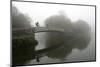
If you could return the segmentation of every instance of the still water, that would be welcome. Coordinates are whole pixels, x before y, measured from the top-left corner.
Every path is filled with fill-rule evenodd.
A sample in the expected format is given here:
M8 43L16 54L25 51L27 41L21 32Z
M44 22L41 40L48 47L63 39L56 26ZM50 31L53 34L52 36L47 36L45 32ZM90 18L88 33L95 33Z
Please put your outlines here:
M66 57L61 59L62 58L58 59L60 58L56 58L56 56L53 56L52 58L52 54L49 56L44 55L44 56L40 58L40 62L36 62L36 60L34 59L28 62L28 64L37 64L50 63L64 62L72 62L76 61L74 62L79 61L91 61L95 60L95 35L92 31L91 35L91 39L88 45L86 45L88 46L83 49L80 48L80 49L75 48L71 47L70 46L71 50L67 48L69 48L70 47L66 47L63 49L67 50L67 54ZM35 35L36 41L37 39L39 43L36 47L36 50L42 49L46 48L46 45L45 47L47 39L46 34L48 33L36 33ZM60 55L60 51L59 54L57 55Z

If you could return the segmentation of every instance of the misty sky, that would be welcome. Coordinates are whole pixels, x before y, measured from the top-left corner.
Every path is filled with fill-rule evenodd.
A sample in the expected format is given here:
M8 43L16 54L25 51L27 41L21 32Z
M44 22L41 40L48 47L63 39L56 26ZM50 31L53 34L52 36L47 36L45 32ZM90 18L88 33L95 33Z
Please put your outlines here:
M13 5L16 6L19 11L29 16L31 19L32 21L30 22L34 25L36 21L37 23L37 20L40 24L40 26L44 26L44 21L49 17L53 15L56 15L60 13L64 12L64 15L65 13L67 17L71 19L72 22L74 22L80 19L85 21L89 23L94 29L95 25L95 8L94 7L84 6L69 5L65 5L55 4L37 3L22 2L12 2Z

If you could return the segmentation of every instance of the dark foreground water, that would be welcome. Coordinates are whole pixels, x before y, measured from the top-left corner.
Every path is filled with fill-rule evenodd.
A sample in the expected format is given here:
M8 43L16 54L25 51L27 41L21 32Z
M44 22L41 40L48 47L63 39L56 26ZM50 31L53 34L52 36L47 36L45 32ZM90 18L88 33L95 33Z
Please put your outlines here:
M93 33L91 33L91 39L89 43L89 44L86 45L88 46L83 49L80 48L80 49L68 47L64 47L66 48L64 49L68 51L64 53L67 54L66 57L62 58L57 57L57 59L55 55L52 56L52 54L48 55L44 55L44 56L40 58L40 62L36 62L36 60L34 59L28 62L28 64L37 64L50 63L65 62L69 62L84 61L91 61L95 60L95 34ZM46 33L38 33L36 34L35 35L36 38L39 42L40 43L36 46L36 50L42 49L46 48L45 44L46 45L47 38L46 37ZM62 54L60 53L60 51L58 55ZM71 48L71 50L69 49L67 48ZM53 54L55 54L54 52Z

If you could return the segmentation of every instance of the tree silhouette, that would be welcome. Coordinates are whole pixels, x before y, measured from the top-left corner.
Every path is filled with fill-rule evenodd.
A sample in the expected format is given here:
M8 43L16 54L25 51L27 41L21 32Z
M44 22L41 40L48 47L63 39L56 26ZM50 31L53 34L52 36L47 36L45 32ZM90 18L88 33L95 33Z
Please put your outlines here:
M47 33L46 36L47 36L46 47L51 47L49 46L57 45L57 43L59 47L59 43L60 44L62 45L58 48L55 48L55 50L48 52L47 56L51 58L62 59L66 58L66 56L67 56L71 53L73 48L77 48L77 49L81 50L85 48L86 48L90 41L90 34L89 36L90 32L90 28L88 24L86 24L88 23L82 20L78 20L78 21L73 23L70 19L61 13L62 14L56 15L54 15L47 18L45 22L48 27L57 28L65 29L63 30L66 32L62 33ZM64 44L62 44L61 43L63 40L64 42Z
M35 58L35 47L37 44L37 40L36 42L34 33L31 33L31 31L28 31L29 34L29 32L34 36L32 37L18 39L13 39L15 37L17 37L18 34L19 36L24 36L22 35L26 33L22 31L16 31L17 33L17 35L16 35L15 34L12 30L12 34L13 36L12 37L13 41L12 39L12 55L13 61L12 61L14 66L17 65L24 65L25 63L26 62L30 60ZM12 29L19 28L30 28L31 26L30 22L31 22L29 17L27 16L26 16L20 12L18 10L15 6L12 6Z
M12 6L12 23L13 21L12 26L14 28L27 28L31 27L30 21L31 22L29 17L19 12L17 8L14 6Z

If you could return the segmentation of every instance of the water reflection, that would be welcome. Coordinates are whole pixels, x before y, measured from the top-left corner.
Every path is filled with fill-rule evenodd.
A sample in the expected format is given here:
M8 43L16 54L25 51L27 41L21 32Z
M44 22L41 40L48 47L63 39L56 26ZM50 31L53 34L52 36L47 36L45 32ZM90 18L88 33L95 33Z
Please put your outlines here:
M62 39L60 38L61 40L58 40L55 41L55 38L54 39L55 42L52 42L50 43L54 43L51 45L54 45L56 43L61 41L62 40L66 41L65 42L64 44L61 44L61 46L57 48L55 48L55 50L48 52L47 55L48 57L58 59L62 59L66 58L66 56L70 54L72 51L72 49L76 48L80 50L81 50L85 49L88 45L90 40L88 37L79 36L75 35L77 36L68 36L68 37L66 36L63 38ZM54 33L53 35L49 36L53 38L54 36L53 37ZM48 42L47 43L49 46L50 42ZM56 35L56 37L60 37L59 36ZM62 35L62 34L61 33L61 35ZM52 38L52 40L53 40L53 39ZM51 41L51 40L50 39L50 41Z
M44 56L40 57L40 62L38 62L35 60L34 59L27 63L30 64L35 64L50 63L55 63L63 61L62 62L66 61L65 62L80 61L80 60L83 61L89 60L92 59L90 60L94 59L93 52L92 54L87 51L91 49L92 46L93 48L90 52L95 50L94 49L93 45L95 44L92 43L93 41L94 40L90 41L90 37L88 40L88 37L82 37L84 36L76 37L78 36L70 37L72 36L68 37L69 36L64 37L61 39L60 36L62 36L61 33L40 33L35 37L42 38L37 41L39 41L43 39L47 40L45 41L47 42L40 41L42 42L42 46L44 42L44 47L42 48L48 48L41 51L40 52L39 54ZM62 40L66 41L65 42L61 44L61 40ZM67 37L70 39L68 41L66 38ZM45 37L50 36L50 38L47 38ZM82 51L84 52L79 52L80 49ZM49 45L49 49L47 46L45 45ZM52 43L51 45L53 46L50 46L50 44L51 42ZM57 35L57 39L54 38L56 37ZM52 38L52 40L49 39ZM77 48L78 50L76 50ZM41 35L43 36L40 36ZM55 34L55 37L54 36ZM56 42L53 42L54 41ZM85 56L86 55L88 56Z

